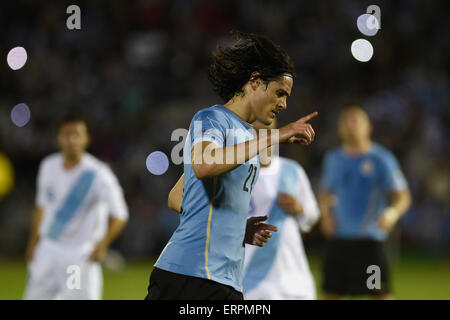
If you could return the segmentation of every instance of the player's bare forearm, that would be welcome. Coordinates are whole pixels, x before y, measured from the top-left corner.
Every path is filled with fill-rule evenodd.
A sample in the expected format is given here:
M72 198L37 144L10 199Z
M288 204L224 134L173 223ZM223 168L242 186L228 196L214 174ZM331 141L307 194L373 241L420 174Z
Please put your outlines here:
M335 205L336 197L331 193L323 193L319 195L319 206L321 213L320 228L323 234L327 237L333 236L335 229L335 223L334 218L332 214L331 208Z
M119 235L127 224L127 221L125 220L113 217L114 218L110 218L108 228L108 230L106 234L101 241L101 245L108 247Z
M299 200L292 196L288 194L284 193L280 193L278 196L277 201L278 201L278 205L284 209L285 211L294 215L300 215L304 214L304 209Z
M336 201L336 196L333 194L328 192L324 192L319 195L318 199L319 205L320 210L323 216L332 214L331 213L331 208L335 205Z
M221 175L234 169L256 156L264 149L270 146L270 138L268 134L264 139L267 140L262 141L258 138L238 144L224 147L217 147L217 145L211 142L201 142L201 146L194 146L191 153L192 165L194 173L198 179L203 179Z
M108 231L101 241L97 245L90 255L90 260L98 262L102 261L106 257L107 251L110 245L117 237L121 232L128 221L113 217L109 221Z
M173 210L174 210L178 213L182 212L181 211L181 207L184 190L184 173L179 179L175 185L171 190L168 197L168 207Z
M398 221L406 212L409 208L411 204L411 196L409 190L403 190L401 191L396 191L391 194L391 200L390 204L382 213L379 218L378 223L378 227L388 232L392 231Z
M39 240L39 229L44 213L43 209L37 206L36 205L33 211L33 215L31 229L28 243L25 255L25 259L30 261L33 257L34 253L34 249Z
M406 213L406 212L409 208L411 204L411 195L409 191L410 190L403 190L401 191L393 192L391 198L391 202L390 207L395 209L399 214L399 218L400 217Z
M30 236L29 241L29 243L34 244L38 243L39 237L39 229L44 213L43 209L37 206L34 209Z

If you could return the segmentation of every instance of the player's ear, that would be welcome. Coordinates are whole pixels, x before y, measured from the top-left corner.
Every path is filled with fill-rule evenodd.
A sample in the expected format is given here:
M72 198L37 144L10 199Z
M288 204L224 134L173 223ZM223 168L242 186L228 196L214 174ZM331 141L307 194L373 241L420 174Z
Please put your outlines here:
M253 90L256 90L261 83L260 73L256 71L254 72L252 72L252 73L249 80L250 85Z

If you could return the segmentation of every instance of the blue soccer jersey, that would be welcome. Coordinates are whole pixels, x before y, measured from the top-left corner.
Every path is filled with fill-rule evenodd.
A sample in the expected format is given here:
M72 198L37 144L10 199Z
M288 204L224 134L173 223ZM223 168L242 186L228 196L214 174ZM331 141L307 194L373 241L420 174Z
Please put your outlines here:
M233 170L216 177L199 180L194 174L191 163L191 150L193 146L202 141L210 141L221 147L238 144L255 138L252 125L244 121L234 113L220 104L198 111L191 122L184 150L184 190L180 223L154 266L168 271L181 274L209 279L233 287L238 291L242 291L242 273L244 257L244 239L250 200L251 192L259 173L259 161L257 156L244 163Z
M377 226L378 218L389 203L390 192L408 189L406 181L397 161L393 154L374 142L369 152L357 155L348 155L341 147L327 154L324 162L322 186L324 190L333 194L337 197L337 203L333 209L333 213L336 221L336 228L335 237L340 238L384 240L388 234Z

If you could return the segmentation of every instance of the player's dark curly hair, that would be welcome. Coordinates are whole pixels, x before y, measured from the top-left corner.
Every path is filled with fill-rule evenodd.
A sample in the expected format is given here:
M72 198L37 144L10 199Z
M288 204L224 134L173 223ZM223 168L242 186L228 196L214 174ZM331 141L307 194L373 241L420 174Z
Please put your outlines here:
M271 81L284 74L295 75L293 62L285 50L265 36L253 33L245 33L234 30L233 35L237 38L235 43L228 47L217 46L216 50L213 53L212 62L209 68L208 77L218 95L226 101L230 100L234 95L243 93L243 87L249 80L253 72L257 72L260 74L259 78L263 80L266 84Z

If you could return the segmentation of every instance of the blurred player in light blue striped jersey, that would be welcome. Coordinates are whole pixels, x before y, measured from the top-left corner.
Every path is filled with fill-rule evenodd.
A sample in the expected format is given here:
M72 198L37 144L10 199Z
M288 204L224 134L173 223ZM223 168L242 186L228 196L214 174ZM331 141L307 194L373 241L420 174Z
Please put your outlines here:
M329 237L324 264L324 278L323 287L326 299L334 299L350 295L371 295L379 299L388 299L393 298L390 286L390 278L389 265L384 246L385 241L397 222L410 206L411 199L406 180L394 155L385 148L371 140L371 125L367 114L362 108L354 106L343 110L339 116L338 125L342 146L327 153L324 161L322 183L322 192L319 197L322 214L321 227L324 234ZM369 275L367 271L369 266L379 267L379 285L373 286L367 284Z
M314 281L303 246L300 230L304 232L309 231L319 218L319 209L308 178L302 166L293 160L278 156L278 152L270 152L278 146L272 146L267 154L260 154L261 168L260 174L257 182L253 188L249 216L269 215L267 222L277 226L278 230L263 247L246 246L244 269L244 298L252 300L289 300L316 299L316 294ZM266 128L258 122L254 122L255 128ZM276 120L268 127L272 129L276 127Z

